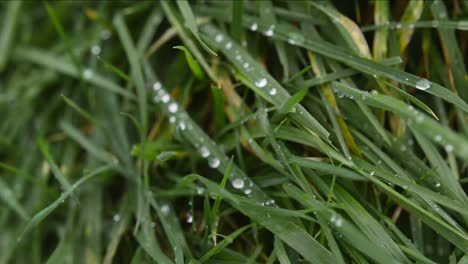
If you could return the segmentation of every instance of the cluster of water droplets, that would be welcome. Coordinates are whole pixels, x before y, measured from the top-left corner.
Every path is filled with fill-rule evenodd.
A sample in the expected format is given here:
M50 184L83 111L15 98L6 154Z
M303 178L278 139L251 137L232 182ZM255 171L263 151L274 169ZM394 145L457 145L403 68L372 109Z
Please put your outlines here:
M191 126L186 124L187 120L186 114L180 111L179 112L180 108L177 102L173 101L171 97L162 87L161 82L155 82L152 87L155 95L152 99L156 102L162 102L164 106L169 114L169 123L177 123L177 127L181 130L185 130L187 128L191 129Z
M330 219L330 223L334 225L336 227L341 227L343 224L343 220L340 216L335 213L333 213Z

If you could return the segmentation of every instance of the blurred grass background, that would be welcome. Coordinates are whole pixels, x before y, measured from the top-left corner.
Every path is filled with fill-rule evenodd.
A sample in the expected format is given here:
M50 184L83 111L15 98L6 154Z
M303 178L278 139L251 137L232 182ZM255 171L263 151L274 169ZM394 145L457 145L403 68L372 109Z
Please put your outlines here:
M468 202L466 194L468 155L468 83L466 71L468 2L463 0L443 1L275 1L180 0L174 1L5 1L0 3L0 160L0 263L415 263L468 263Z

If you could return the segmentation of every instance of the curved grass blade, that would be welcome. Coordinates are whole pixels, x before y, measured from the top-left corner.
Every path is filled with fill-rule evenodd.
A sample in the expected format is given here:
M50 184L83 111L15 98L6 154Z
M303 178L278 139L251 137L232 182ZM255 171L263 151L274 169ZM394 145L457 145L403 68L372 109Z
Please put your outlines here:
M73 184L70 189L67 190L62 193L59 198L52 203L48 206L37 213L29 220L19 236L18 235L17 242L19 243L27 232L31 229L37 225L51 213L59 206L63 203L65 199L69 197L75 190L88 180L93 177L111 168L108 164L100 167L85 175Z
M194 14L193 13L190 5L188 1L189 0L177 0L176 2L183 16L185 21L185 25L192 33L200 43L204 49L213 55L218 55L213 51L201 40L198 29Z
M175 46L174 49L177 49L183 51L188 64L191 70L195 76L199 79L203 79L204 77L204 76L203 72L198 64L189 51L183 46Z

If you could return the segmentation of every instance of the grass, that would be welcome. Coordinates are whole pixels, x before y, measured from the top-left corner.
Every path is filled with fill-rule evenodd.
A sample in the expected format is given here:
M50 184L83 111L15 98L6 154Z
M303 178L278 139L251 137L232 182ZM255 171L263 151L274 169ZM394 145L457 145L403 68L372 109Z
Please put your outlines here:
M394 4L384 1L182 1L94 2L47 1L43 3L12 1L0 3L0 74L2 78L0 93L0 263L415 263L466 263L468 259L468 201L465 189L468 173L468 85L466 69L468 4L464 1L400 1Z

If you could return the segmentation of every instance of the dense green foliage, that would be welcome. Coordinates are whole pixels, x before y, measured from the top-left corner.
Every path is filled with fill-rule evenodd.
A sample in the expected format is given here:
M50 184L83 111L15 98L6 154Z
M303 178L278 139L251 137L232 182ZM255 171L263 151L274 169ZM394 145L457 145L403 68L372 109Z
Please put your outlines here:
M468 263L468 201L464 188L468 174L468 83L464 57L467 53L468 1L272 1L179 0L175 1L8 1L0 3L0 195L0 263L434 263Z

